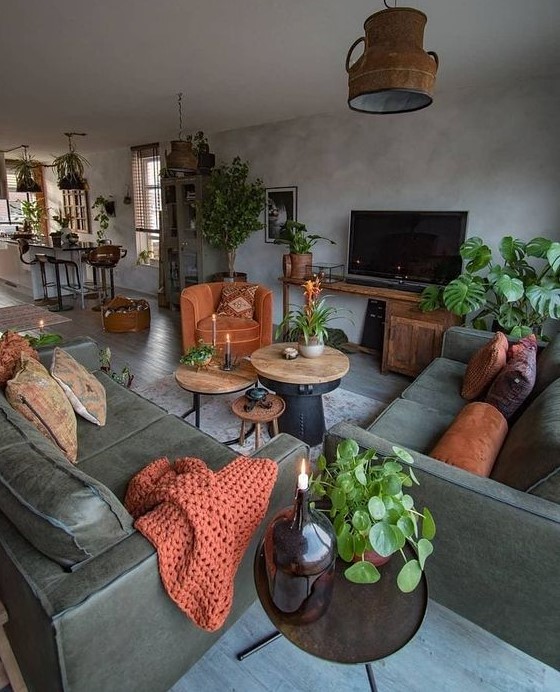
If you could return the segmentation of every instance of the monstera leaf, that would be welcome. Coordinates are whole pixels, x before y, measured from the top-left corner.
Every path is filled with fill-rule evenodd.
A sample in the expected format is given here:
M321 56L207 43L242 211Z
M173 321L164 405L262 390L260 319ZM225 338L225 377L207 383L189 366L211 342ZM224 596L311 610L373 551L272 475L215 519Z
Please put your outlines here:
M487 285L485 281L479 277L474 277L464 274L452 281L445 288L443 294L443 298L445 306L448 310L458 315L465 315L471 312L482 308L486 302L485 297L487 289Z
M443 296L443 289L441 286L433 285L429 285L422 292L419 304L420 309L427 312L439 309L443 306L442 298Z
M548 261L551 266L554 273L558 275L560 268L560 242L553 242L547 251L546 256Z
M534 285L529 287L526 292L527 297L534 310L539 314L556 319L560 318L560 288L556 288L554 282L547 285Z
M540 237L536 237L528 242L525 248L527 256L541 258L545 258L548 250L552 243L552 241L548 239Z
M483 243L482 239L478 237L473 237L464 242L461 247L460 252L462 258L468 261L465 268L469 272L476 272L486 267L491 261L492 255L492 251L487 245Z
M500 306L496 319L501 327L509 332L515 327L521 325L525 318L525 313L519 308L510 303L505 303Z
M518 239L515 239L511 236L504 236L500 242L499 247L500 254L507 263L514 264L523 258L526 252L526 247L524 242Z
M525 293L524 284L520 279L512 277L505 273L501 273L503 274L494 282L492 287L498 295L506 299L510 303L514 302L521 299Z

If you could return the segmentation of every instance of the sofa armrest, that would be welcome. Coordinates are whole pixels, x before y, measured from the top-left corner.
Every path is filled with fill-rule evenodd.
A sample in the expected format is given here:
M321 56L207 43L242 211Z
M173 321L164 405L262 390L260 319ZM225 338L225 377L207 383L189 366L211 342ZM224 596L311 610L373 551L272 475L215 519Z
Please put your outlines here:
M560 620L557 616L557 591L554 586L560 563L557 547L560 543L560 506L556 504L451 466L409 449L414 459L414 472L421 484L410 491L419 507L427 506L433 514L437 525L434 553L427 562L427 572L430 594L438 602L549 665L560 668ZM334 426L325 436L325 451L327 458L331 458L340 439L353 438L362 448L374 448L382 454L391 454L392 443L354 425L342 423Z
M494 332L479 330L467 327L457 326L453 326L446 330L443 339L441 356L456 361L467 363L472 355L494 337Z
M254 320L259 323L260 329L260 341L261 347L272 344L272 326L273 304L273 295L272 290L259 284L255 294L254 313Z

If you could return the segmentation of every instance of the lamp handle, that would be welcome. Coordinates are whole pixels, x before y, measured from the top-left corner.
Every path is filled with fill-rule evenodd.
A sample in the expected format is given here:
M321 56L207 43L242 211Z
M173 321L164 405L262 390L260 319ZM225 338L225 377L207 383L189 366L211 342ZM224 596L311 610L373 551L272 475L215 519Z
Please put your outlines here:
M436 68L439 68L439 58L436 52L432 51L427 51L427 54L433 58L436 64Z
M360 37L353 43L348 52L346 59L346 70L349 74L350 70L350 59L352 54L354 50L358 45L359 43L363 42L364 44L364 49L366 46L366 41L364 37ZM363 54L357 59L360 60L363 55Z

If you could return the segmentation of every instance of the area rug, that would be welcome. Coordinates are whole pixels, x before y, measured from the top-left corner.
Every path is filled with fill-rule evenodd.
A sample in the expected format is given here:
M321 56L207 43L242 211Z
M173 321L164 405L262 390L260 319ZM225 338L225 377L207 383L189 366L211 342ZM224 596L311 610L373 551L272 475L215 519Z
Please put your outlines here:
M368 426L388 404L339 388L323 396L326 426L329 428L336 423L342 421L354 422L361 426ZM217 439L223 441L231 440L239 436L240 420L230 411L230 404L243 393L238 392L234 394L209 396L202 395L200 417L201 429ZM168 375L148 385L132 387L141 395L162 407L169 412L180 416L192 407L192 395L183 389L176 383L174 375ZM251 435L242 446L235 444L231 448L241 453L249 454L253 451L254 439ZM321 445L312 448L311 458L315 459L320 451ZM265 425L261 441L266 442L269 438ZM194 425L194 413L186 418Z
M18 305L0 308L0 333L9 329L13 331L21 331L27 329L39 329L40 325L40 320L43 320L43 326L47 327L53 325L71 321L70 318L64 316L59 313L49 311L32 304L22 304Z

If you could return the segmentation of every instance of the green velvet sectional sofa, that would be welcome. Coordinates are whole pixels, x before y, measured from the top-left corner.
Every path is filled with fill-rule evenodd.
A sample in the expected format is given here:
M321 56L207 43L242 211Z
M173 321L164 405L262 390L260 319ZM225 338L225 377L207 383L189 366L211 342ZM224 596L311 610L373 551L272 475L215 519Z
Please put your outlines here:
M538 356L535 388L521 413L511 425L490 477L478 476L429 457L430 451L466 402L460 396L462 380L470 356L494 335L461 327L453 327L445 333L442 352L367 429L346 423L336 424L325 436L324 447L327 459L333 458L338 441L352 437L364 448L374 448L387 455L394 444L407 448L413 455L420 486L410 489L418 506L428 506L438 523L434 554L426 564L431 598L520 649L560 670L560 620L558 600L558 582L560 575L560 336L556 337Z
M10 617L5 629L29 690L39 691L153 692L166 690L217 641L255 599L252 571L253 558L260 532L256 532L237 572L233 607L223 629L211 634L196 627L173 603L161 585L155 549L132 525L132 519L122 504L129 479L153 459L166 456L171 460L183 456L197 456L215 470L237 457L235 452L178 417L173 416L97 371L96 376L106 387L108 408L107 423L103 429L78 418L78 465L72 465L0 395L0 597ZM300 441L282 433L260 450L256 456L273 458L280 468L264 524L280 508L291 504L299 460L309 451ZM91 371L98 370L98 348L94 341L83 337L62 346ZM49 366L52 353L48 350L40 352L41 361Z

